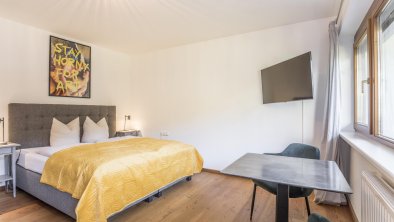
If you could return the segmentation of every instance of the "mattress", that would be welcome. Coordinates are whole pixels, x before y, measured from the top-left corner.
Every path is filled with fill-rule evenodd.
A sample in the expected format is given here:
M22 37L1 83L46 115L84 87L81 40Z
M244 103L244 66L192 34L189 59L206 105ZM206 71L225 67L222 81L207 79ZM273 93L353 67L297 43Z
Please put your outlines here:
M17 164L24 168L32 171L41 174L44 167L45 163L48 158L48 157L42 155L37 152L45 150L52 148L50 147L37 147L39 148L34 148L24 149L18 150L19 154L18 155Z
M82 144L77 144L65 146L53 147L49 146L23 149L17 151L17 164L26 169L37 173L42 174L43 169L47 160L52 154L64 149L69 148L75 146L82 145L85 143L80 143ZM124 137L115 137L100 141L101 142L105 142L123 140L123 139L136 138L133 136L126 136Z

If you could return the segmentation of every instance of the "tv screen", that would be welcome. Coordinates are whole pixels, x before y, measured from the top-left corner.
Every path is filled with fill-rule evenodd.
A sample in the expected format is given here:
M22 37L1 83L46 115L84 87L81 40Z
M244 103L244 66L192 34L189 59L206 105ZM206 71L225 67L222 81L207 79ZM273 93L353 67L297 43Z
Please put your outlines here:
M262 70L261 71L263 95L263 104L271 103L284 102L296 100L311 99L313 98L313 93L311 73L311 52L309 52L296 57L267 68Z

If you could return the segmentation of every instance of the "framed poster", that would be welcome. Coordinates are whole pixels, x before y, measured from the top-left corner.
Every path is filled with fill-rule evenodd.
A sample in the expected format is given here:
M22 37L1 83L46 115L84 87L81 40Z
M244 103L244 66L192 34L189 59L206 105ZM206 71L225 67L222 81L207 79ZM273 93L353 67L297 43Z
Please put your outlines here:
M91 47L71 41L52 36L50 36L49 67L49 96L69 97L86 98L90 98L91 94Z

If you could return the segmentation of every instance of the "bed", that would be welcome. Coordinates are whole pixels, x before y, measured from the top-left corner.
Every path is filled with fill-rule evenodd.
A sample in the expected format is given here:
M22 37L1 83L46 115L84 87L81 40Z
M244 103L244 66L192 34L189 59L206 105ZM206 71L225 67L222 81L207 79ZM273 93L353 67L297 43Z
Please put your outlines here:
M16 186L75 219L77 218L76 211L79 200L73 197L67 192L63 192L53 187L40 182L42 171L46 162L50 162L46 156L41 155L42 151L49 148L49 137L52 121L54 117L63 122L68 122L77 117L80 117L81 136L82 134L82 124L88 115L93 121L98 122L102 117L106 119L108 124L110 137L114 137L116 129L116 106L110 106L74 105L36 104L20 104L14 103L9 105L9 140L20 144L23 150L20 154L17 166L16 181ZM159 188L152 190L148 194L135 199L122 208L122 210L126 209L144 200L151 200L153 196L160 196L162 190L166 189L175 184L186 179L190 181L192 175L185 175L167 183ZM131 138L123 138L126 140L135 141ZM116 211L112 216L120 211Z

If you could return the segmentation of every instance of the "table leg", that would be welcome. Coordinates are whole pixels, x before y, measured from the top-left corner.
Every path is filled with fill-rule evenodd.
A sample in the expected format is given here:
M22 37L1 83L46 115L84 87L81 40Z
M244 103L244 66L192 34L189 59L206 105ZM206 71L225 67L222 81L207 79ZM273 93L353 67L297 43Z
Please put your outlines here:
M11 174L11 168L10 168L12 161L10 161L10 155L5 155L4 158L4 169L5 175L9 176L13 176ZM9 189L9 181L5 181L5 190L7 194L9 192L8 187Z
M289 201L289 186L284 184L278 184L277 186L276 205L276 222L288 222Z
M13 189L13 196L15 199L16 195L16 163L14 162L16 158L16 155L15 146L12 150L11 163L12 173L13 181L12 179Z

